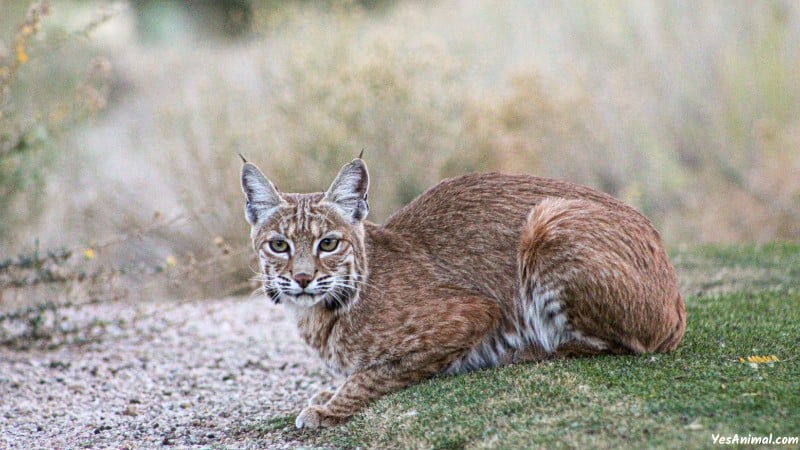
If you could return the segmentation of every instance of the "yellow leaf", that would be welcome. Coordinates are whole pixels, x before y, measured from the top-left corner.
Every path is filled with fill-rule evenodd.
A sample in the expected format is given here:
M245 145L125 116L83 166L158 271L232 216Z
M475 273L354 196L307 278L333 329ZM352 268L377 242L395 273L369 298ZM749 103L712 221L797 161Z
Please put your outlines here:
M781 361L774 355L769 355L763 356L757 355L753 355L745 358L740 356L739 361L742 363L760 364L771 363Z
M25 64L28 60L29 58L26 52L25 45L21 43L16 45L16 58L19 65Z

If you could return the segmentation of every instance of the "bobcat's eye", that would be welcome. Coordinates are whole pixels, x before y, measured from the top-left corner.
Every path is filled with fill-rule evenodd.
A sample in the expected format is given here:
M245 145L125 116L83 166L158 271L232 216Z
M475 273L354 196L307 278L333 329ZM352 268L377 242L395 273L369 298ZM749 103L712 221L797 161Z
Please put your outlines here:
M318 247L320 251L329 252L335 251L339 244L339 240L331 238L325 238L320 241Z
M271 251L278 253L285 253L289 251L289 245L287 241L280 239L273 239L275 240L270 240L268 244Z

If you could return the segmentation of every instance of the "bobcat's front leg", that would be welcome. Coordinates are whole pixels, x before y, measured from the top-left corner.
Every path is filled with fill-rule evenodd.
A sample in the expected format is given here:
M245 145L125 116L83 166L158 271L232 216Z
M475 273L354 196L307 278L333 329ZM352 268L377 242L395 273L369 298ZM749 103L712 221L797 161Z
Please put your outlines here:
M318 392L313 396L309 399L308 404L309 406L318 405L322 405L326 403L336 394L332 391L326 389Z
M499 309L493 301L477 296L446 297L435 304L436 309L430 308L424 317L412 318L419 324L436 317L436 323L425 328L426 332L420 334L405 356L394 362L374 366L351 374L326 403L316 404L327 396L323 393L317 394L296 419L296 427L301 428L312 428L336 425L352 416L372 401L382 396L423 380L443 371L454 361L482 341L486 334L498 327ZM397 329L404 328L398 324Z
M377 368L351 374L325 404L313 404L303 409L296 419L296 428L312 428L332 426L341 423L367 405L371 401L384 395L395 391L429 376L433 374L422 372L415 376L395 374ZM315 396L311 399L318 401L327 395L322 393Z

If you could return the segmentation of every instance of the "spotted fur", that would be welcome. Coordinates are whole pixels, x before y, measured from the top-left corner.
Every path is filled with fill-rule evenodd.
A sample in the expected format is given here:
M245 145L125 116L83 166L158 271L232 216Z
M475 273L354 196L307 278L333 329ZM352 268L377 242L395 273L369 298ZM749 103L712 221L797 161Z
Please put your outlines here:
M347 377L338 390L318 392L296 419L297 427L329 426L345 420L376 398L438 373L454 374L513 363L560 356L661 352L675 349L685 329L684 305L673 268L656 231L644 216L610 196L585 187L556 180L491 173L469 175L443 181L394 214L383 226L366 221L369 178L365 163L359 158L344 166L326 193L281 194L253 164L245 163L242 173L246 218L251 225L253 245L261 261L265 294L294 313L302 338L317 351L329 367Z

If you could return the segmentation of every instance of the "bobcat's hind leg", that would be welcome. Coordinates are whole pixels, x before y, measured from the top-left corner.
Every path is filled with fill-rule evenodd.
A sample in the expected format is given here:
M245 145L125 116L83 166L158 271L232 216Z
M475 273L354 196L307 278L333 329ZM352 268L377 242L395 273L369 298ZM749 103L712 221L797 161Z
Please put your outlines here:
M643 216L622 206L612 208L587 200L547 198L532 208L521 234L518 254L520 295L518 309L527 341L541 346L546 352L567 355L638 353L669 350L676 345L683 333L683 308L674 271L657 233Z
M518 256L520 283L520 310L524 339L533 350L533 357L540 359L544 356L583 355L605 353L610 346L606 341L585 335L582 330L577 330L570 316L570 308L575 302L584 300L575 288L582 283L584 278L591 277L591 267L586 264L584 250L587 246L582 241L581 231L574 222L586 221L592 204L581 200L545 199L531 210L521 236Z

